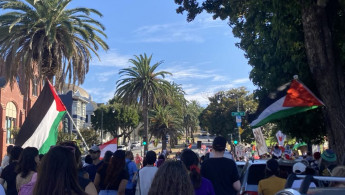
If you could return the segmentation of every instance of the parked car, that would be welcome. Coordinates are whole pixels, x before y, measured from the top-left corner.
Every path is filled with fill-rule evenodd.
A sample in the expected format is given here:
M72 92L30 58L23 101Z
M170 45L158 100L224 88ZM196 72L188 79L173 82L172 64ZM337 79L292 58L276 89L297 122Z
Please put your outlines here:
M123 145L117 145L117 150L128 150L127 146Z
M257 195L258 185L258 184L260 180L265 178L265 171L267 159L262 159L258 160L249 160L244 166L242 171L240 175L241 185L240 195ZM290 173L292 173L292 169L293 165L296 161L289 160L285 160L279 159L281 160L278 160L280 171L280 177L285 178L287 178Z
M131 144L131 148L140 147L141 145L141 143L139 142L134 142L132 143Z

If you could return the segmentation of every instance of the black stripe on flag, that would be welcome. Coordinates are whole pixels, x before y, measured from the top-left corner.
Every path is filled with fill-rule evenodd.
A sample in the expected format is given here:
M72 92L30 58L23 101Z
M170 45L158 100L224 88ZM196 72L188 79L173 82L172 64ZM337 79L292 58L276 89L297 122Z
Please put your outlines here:
M48 82L47 81L37 100L29 112L16 138L15 145L20 146L22 146L33 134L43 119L54 100L54 97L49 86ZM49 131L49 129L46 130Z

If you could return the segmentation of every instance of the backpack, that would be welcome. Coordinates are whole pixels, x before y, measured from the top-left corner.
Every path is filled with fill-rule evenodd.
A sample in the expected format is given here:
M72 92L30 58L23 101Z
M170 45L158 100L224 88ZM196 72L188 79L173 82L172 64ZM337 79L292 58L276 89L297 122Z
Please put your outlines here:
M36 183L37 177L37 173L34 173L29 183L25 184L21 186L19 191L18 194L19 195L31 195L33 194L33 190Z

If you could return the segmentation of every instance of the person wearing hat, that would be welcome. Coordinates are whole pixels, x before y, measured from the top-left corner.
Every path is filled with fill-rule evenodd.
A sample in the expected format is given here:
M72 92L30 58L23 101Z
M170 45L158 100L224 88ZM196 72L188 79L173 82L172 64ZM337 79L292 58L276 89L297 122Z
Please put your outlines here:
M280 178L279 175L279 166L278 161L272 158L266 162L265 176L266 178L259 181L258 188L258 194L261 195L273 195L275 194L279 191L284 189L286 181L286 179Z
M100 156L101 152L99 147L97 145L93 145L89 150L89 154L90 154L92 160L92 164L86 167L85 166L85 171L87 171L89 175L89 179L92 181L94 181L96 173L99 167L101 167L103 163L104 162L100 160Z
M212 147L213 152L212 158L207 159L202 163L201 170L201 175L212 182L216 195L220 195L224 194L231 195L235 195L240 189L241 184L240 184L238 171L235 162L231 159L225 158L224 155L226 144L226 138L219 136L214 139Z
M335 153L330 149L326 149L321 155L320 173L321 176L331 176L331 173L333 169L337 166L336 161L337 161L337 157Z
M306 161L305 163L301 162L298 162L293 165L293 173L297 175L303 175L301 174L305 175L306 173L307 168L308 168L306 164L309 162ZM299 189L301 185L303 180L301 179L297 179L296 181L295 179L291 187L291 188L298 189ZM311 182L309 186L309 188L316 188L316 186L314 182Z

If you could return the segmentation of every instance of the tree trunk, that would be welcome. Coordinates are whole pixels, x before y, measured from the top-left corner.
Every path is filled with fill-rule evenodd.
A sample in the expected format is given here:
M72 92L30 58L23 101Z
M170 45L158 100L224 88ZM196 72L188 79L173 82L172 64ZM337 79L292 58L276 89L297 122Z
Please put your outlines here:
M191 141L194 145L194 138L193 134L194 132L192 128L190 130L191 140L193 141Z
M162 153L164 149L165 151L167 147L166 139L166 135L164 134L162 134L162 139L161 137L162 141Z
M320 6L315 3L308 2L310 3L303 3L302 8L302 18L305 41L305 45L309 66L321 98L325 105L325 109L323 110L329 141L329 146L336 152L338 159L338 164L343 159L345 148L344 142L345 138L345 123L344 125L345 115L344 81L344 71L338 60L336 60L335 49L332 40L332 33L330 29L328 21L329 21L325 6ZM333 1L328 2L333 4Z
M143 141L146 142L146 145L144 145L144 154L145 156L148 150L148 144L149 146L148 139L148 98L147 94L144 93L143 96L143 111L142 115L143 113L144 127L144 134Z

